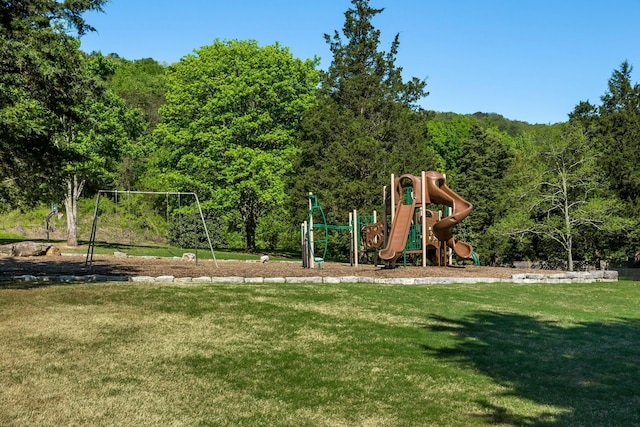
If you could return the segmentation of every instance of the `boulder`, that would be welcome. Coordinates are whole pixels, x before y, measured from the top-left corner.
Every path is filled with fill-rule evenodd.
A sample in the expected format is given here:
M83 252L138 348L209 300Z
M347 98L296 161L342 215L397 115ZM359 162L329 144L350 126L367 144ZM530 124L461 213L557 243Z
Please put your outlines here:
M47 254L47 250L53 245L40 243L29 241L23 241L13 245L12 255L17 257L40 256Z

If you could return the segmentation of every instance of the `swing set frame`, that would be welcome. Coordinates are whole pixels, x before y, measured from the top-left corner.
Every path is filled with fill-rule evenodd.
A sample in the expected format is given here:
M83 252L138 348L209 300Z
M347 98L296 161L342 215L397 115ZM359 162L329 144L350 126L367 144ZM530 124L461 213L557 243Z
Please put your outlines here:
M196 206L198 211L216 269L218 265L214 252L209 233L197 194L194 192L164 192L142 191L114 190L98 190L95 208L91 233L85 261L85 265L91 270L93 265L93 257L95 246L95 242L98 225L99 206L102 195L109 194L113 194L117 202L119 194L126 194L128 201L131 194L154 195L165 195L167 202L167 216L168 214L168 199L170 195L177 196L179 201L181 196L192 196L195 202L194 207L194 223L196 218ZM198 247L197 242L194 242L195 254L195 261L197 266L198 260Z

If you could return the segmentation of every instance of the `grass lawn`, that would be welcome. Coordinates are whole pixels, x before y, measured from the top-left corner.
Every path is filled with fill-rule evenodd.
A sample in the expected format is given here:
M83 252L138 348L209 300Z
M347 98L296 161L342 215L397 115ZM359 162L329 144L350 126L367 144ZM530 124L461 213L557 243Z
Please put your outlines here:
M0 281L0 425L315 426L404 426L533 425L556 426L589 425L607 426L640 425L640 286L639 282L622 281L615 283L530 285L498 284L424 286L264 284L154 284L134 283L77 284L28 287Z

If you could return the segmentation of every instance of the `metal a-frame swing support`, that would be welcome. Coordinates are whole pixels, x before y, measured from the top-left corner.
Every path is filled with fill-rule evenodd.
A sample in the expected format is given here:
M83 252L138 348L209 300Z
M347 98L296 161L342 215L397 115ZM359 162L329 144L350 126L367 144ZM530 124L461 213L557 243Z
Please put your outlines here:
M100 199L103 194L115 194L116 198L120 194L127 194L128 197L131 194L164 195L168 198L169 195L180 195L193 196L196 203L211 253L216 268L218 268L218 264L214 252L208 230L197 194L194 192L161 192L139 191L105 190L99 190L97 195L91 234L85 262L85 266L88 265L90 270L92 269L98 218ZM198 262L198 257L197 242L195 242L196 266Z

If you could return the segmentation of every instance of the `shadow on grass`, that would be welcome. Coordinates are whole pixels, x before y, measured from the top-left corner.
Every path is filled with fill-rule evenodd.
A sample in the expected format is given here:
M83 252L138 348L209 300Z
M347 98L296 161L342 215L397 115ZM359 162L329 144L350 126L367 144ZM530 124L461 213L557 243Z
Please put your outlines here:
M92 275L115 276L138 275L145 270L144 264L132 265L111 264L107 261L102 261L91 266L86 264L86 256L70 257L43 257L0 257L0 288L30 288L55 285L62 283L56 280L35 282L25 278L17 280L12 280L13 277L28 276L79 276Z
M433 316L424 328L433 331L448 332L458 341L451 347L437 349L424 345L425 351L434 356L459 363L464 368L472 369L490 377L509 391L504 394L560 409L561 415L545 414L530 416L515 414L508 408L499 406L488 396L477 401L487 410L486 421L490 424L553 426L584 425L605 426L640 425L640 323L639 319L620 319L609 322L579 323L569 326L512 313L480 312L464 320Z

